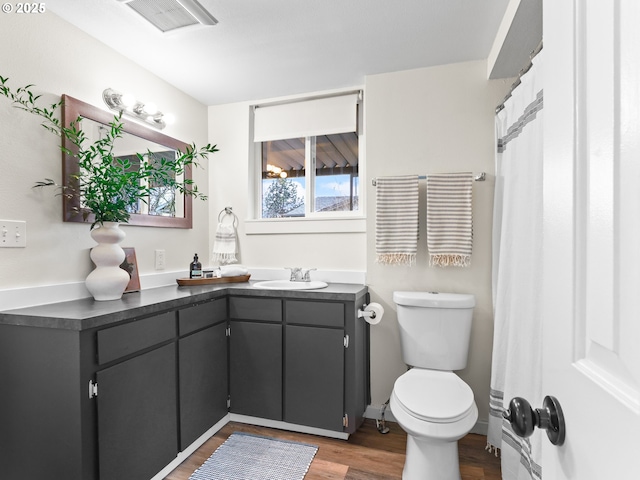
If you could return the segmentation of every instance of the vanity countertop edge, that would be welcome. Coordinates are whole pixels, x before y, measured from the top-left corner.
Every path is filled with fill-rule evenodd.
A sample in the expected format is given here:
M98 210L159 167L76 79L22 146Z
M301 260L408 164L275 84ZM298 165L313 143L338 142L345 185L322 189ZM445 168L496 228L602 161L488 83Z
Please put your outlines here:
M108 301L96 301L92 298L84 298L76 300L25 307L0 312L0 325L14 325L79 331L100 327L185 307L228 295L278 298L339 301L353 301L367 293L367 285L357 284L330 283L326 288L314 290L271 290L255 288L252 281L245 283L207 285L197 286L165 286L124 294L120 300Z

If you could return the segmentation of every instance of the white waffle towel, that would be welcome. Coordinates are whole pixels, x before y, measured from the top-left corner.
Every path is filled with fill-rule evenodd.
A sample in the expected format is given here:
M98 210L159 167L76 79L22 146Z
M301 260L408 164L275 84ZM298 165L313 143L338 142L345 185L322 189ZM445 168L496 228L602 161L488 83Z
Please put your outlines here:
M236 254L237 252L237 237L235 228L233 223L218 223L213 247L212 258L213 262L223 265L237 262Z

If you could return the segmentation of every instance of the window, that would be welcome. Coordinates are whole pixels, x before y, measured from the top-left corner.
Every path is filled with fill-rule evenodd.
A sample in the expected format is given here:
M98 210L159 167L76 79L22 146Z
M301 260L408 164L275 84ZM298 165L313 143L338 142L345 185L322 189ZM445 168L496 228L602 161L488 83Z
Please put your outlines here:
M257 190L257 217L261 219L284 218L352 217L360 213L359 151L358 106L359 98L357 94L344 95L277 105L256 107L254 118L254 140L256 144L256 160L260 177Z

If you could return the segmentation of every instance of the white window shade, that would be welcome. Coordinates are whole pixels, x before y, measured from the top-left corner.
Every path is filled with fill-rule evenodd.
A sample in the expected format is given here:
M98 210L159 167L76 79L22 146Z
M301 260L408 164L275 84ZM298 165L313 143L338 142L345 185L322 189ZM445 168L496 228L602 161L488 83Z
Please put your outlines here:
M358 93L277 105L255 107L254 115L254 141L256 142L324 135L357 131L357 113Z

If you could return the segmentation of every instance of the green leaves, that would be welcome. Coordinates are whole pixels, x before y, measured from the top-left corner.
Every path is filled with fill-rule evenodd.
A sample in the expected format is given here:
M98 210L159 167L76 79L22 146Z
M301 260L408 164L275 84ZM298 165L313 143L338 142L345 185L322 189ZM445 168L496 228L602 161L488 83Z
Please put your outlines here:
M141 202L147 203L154 188L165 188L203 200L207 198L192 180L183 178L185 171L190 168L199 166L199 161L218 151L217 146L209 144L200 148L192 144L173 158L159 158L151 151L136 154L137 162L132 162L130 158L113 156L114 142L123 135L124 127L120 113L109 124L100 138L90 143L82 129L82 117L78 117L67 126L62 125L56 115L62 101L45 108L38 106L40 95L35 95L32 90L33 84L11 90L7 85L8 78L0 76L0 94L12 101L13 106L43 118L42 126L53 133L70 141L75 149L60 147L65 154L75 157L78 161L79 173L69 175L68 185L62 186L50 179L36 182L34 187L57 187L66 198L79 198L84 221L93 213L95 217L91 227L109 221L127 223L132 212L138 211Z
M35 103L40 99L41 95L35 95L31 89L34 85L29 85L18 88L14 92L6 85L8 78L0 76L0 94L11 100L14 107L42 117L44 119L41 125L46 129L59 136L61 135L61 129L60 120L54 116L56 111L62 104L62 101L53 104L48 108L41 108Z

